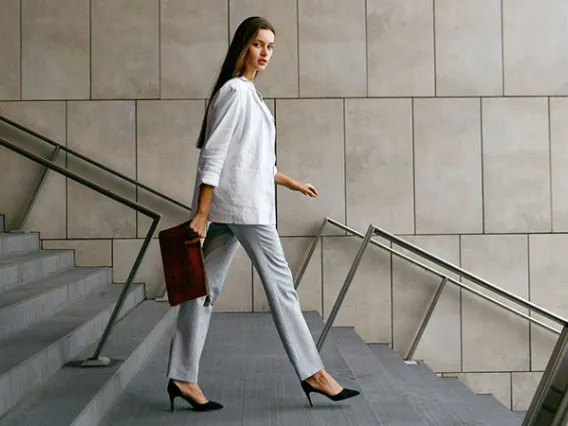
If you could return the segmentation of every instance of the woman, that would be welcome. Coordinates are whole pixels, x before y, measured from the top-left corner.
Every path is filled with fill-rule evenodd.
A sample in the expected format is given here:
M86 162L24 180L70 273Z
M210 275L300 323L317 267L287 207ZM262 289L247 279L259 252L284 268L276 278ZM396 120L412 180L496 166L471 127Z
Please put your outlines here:
M198 365L204 345L214 302L221 290L233 256L239 245L243 246L258 272L265 289L275 324L311 406L310 392L320 393L335 401L346 399L358 395L357 391L342 388L325 370L302 313L289 268L285 259L276 228L274 183L313 197L317 197L317 191L311 184L298 182L275 170L275 127L273 118L253 83L256 76L265 69L273 53L275 31L269 22L259 17L251 17L242 22L236 31L212 94L211 101L204 118L198 142L200 152L193 202L194 215L188 226L201 237L205 237L207 220L211 222L203 246L209 289L209 297L186 302L180 306L176 329L171 345L168 372L168 390L172 412L175 398L180 397L190 403L198 411L209 411L224 408L221 404L207 400L198 385Z

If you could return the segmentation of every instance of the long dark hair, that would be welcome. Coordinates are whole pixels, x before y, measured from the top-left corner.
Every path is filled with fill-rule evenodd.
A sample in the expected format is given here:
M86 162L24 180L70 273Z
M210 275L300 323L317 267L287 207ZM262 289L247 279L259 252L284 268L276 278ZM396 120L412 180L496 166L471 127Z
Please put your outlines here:
M210 97L211 101L221 87L229 80L243 71L245 58L249 48L254 41L260 29L271 30L275 35L275 30L270 22L264 18L255 16L246 19L240 24L235 33L224 61L216 83ZM207 121L209 106L206 110L202 124L200 134L196 146L200 149L205 145L205 140Z

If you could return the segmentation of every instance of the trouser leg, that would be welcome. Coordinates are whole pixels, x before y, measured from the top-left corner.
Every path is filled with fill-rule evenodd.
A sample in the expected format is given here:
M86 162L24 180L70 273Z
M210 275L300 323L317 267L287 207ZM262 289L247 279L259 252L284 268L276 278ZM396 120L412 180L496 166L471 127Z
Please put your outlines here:
M203 246L205 268L211 301L210 306L204 306L205 297L192 300L180 304L174 334L171 341L168 368L168 377L177 380L198 383L199 363L209 327L212 310L212 306L222 289L230 264L239 244L229 227L223 224L212 223L209 227Z
M323 368L323 364L302 312L296 290L295 290L291 273L285 258L277 231L275 226L255 225L229 225L234 235L239 241L251 259L260 277L265 290L274 321L289 358L300 380L304 380Z

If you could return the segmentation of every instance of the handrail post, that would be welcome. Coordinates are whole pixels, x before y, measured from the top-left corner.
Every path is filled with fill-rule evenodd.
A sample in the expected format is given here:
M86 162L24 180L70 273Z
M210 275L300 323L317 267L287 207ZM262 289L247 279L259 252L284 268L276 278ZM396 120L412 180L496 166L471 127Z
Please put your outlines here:
M32 209L46 180L47 177L50 170L47 166L43 168L38 184L29 201L19 225L18 229L15 231L24 231L25 225L28 219ZM60 150L60 146L56 146L52 152L51 156L50 161L55 162L59 154Z
M150 243L159 221L160 217L155 217L147 234L140 250L131 270L117 302L108 321L102 336L97 346L93 355L82 363L81 366L86 367L101 366L105 366L110 363L110 359L106 357L99 357L114 325L126 298L128 292Z
M308 265L311 259L319 241L321 238L325 227L328 222L328 218L326 216L321 224L317 234L310 248L308 255L301 268L296 278L294 285L295 289L298 288L307 268Z
M568 367L568 325L564 324L561 334L557 341L547 365L546 369L535 393L523 422L522 426L548 426L557 425L557 423L553 423L553 415L555 420L562 414L560 409L564 409L561 399L559 402L558 391L567 392L566 386L558 386L558 379L562 382L566 382L566 377L559 377ZM549 409L544 409L545 404Z
M447 282L448 278L445 276L439 285L427 312L425 316L409 350L404 360L410 360L414 355L414 353L419 343L435 309Z
M327 320L317 343L317 349L320 351L340 309L346 295L352 282L361 260L365 250L369 244L375 229L374 225L370 225L366 233L363 241L352 264L342 287L330 314Z

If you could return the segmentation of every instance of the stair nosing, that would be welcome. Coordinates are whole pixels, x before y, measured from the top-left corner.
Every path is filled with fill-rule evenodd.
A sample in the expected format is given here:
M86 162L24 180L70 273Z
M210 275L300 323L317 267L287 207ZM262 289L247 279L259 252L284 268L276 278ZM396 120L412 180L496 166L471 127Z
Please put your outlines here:
M59 395L53 387L57 388L61 380L67 385L79 382L86 383L85 393L79 397L71 400L72 408L65 423L71 426L76 426L88 424L98 424L118 400L130 382L144 367L147 360L151 358L155 350L175 321L175 310L167 309L152 301L145 301L134 307L118 322L105 348L104 355L108 355L114 359L127 353L126 359L116 362L109 367L95 368L82 368L77 365L80 360L90 357L98 342L93 343L74 358L74 366L65 365L43 383L32 391L29 395L38 397L38 401L42 401L42 395ZM131 314L137 315L148 313L147 309L152 310L153 319L151 329L145 330L136 337L132 344L128 343L124 344L123 339L132 325L129 321ZM0 426L12 420L8 411L5 418L0 420ZM39 408L47 411L51 410L48 400L42 404ZM29 419L23 418L20 412L15 412L11 417L16 416L27 424ZM24 405L20 408L14 406L14 410L25 411L29 408ZM47 421L56 421L48 414L54 414L47 412ZM113 346L114 339L119 339L118 348ZM56 401L64 405L68 401ZM137 312L137 309L147 310ZM94 381L89 381L94 375Z
M81 319L80 323L74 325L70 331L43 345L39 348L33 349L24 359L20 359L14 364L5 369L0 372L0 383L5 382L11 383L11 377L17 374L19 370L27 367L32 368L35 362L40 362L39 358L43 356L49 357L50 353L55 350L57 351L61 350L60 345L65 345L68 340L80 335L84 328L100 321L106 322L105 317L109 317L112 311L116 305L117 299L114 299L95 312L87 318ZM20 392L15 401L11 398L8 404L8 408L0 412L0 418L6 414L36 387L48 380L69 360L61 353L62 362L56 361L57 367L50 373L42 370L42 374L46 374L46 376L39 379L39 383L35 384L32 389L27 389ZM144 285L135 285L129 289L129 292L125 300L126 306L132 305L133 308L144 300ZM83 298L70 304L67 308L71 309L73 305L77 305L84 302ZM128 311L123 308L119 316L120 320ZM37 326L37 324L33 324L20 332L23 332ZM98 340L102 334L102 328L100 333L97 332L94 341ZM11 384L10 388L6 390L12 396L14 391ZM0 341L0 348L3 342L15 337L11 336ZM64 309L50 318L63 315ZM46 360L42 367L49 367L49 362ZM119 286L116 284L108 283L106 287ZM77 353L69 355L72 359ZM82 348L77 352L79 353L86 348ZM0 393L0 403L3 397ZM90 342L87 347L94 343Z
M29 294L24 294L22 298L15 300L4 306L0 306L0 318L4 315L9 315L15 313L19 310L26 310L28 306L41 302L41 300L62 291L68 292L75 287L85 285L92 280L99 280L99 283L91 283L90 288L79 294L71 295L74 297L68 297L61 305L49 310L49 312L42 311L34 320L26 320L17 327L7 328L4 332L0 324L0 341L19 331L20 331L50 316L56 314L62 310L68 305L74 303L103 287L111 282L111 275L110 268L78 268L77 267L67 269L56 274L26 283L22 285L13 287L4 291L4 295L11 292L25 292L24 287L31 286ZM49 287L44 287L46 281L53 281L58 279L59 276L64 281L51 283ZM70 276L75 273L79 276Z

